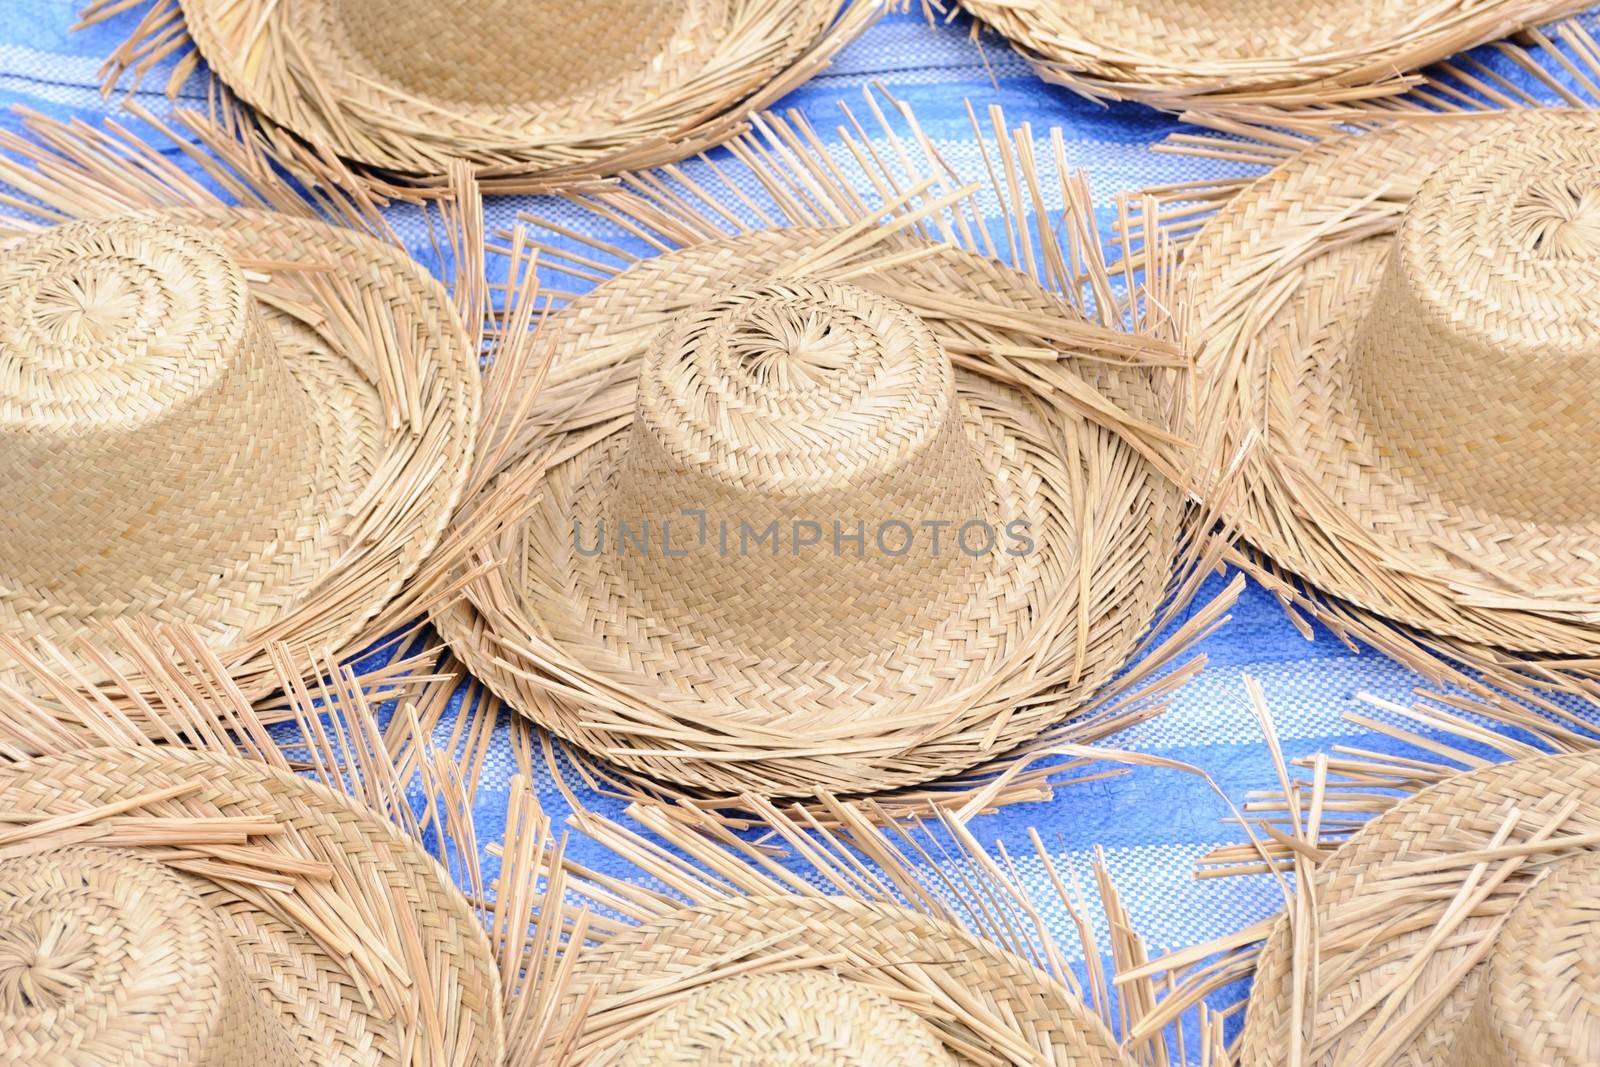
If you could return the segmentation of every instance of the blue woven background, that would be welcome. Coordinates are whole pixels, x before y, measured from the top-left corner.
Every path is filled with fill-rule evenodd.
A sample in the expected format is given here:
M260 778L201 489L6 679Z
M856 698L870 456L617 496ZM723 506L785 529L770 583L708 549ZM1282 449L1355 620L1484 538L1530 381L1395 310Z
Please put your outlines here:
M825 134L838 121L837 100L859 100L864 86L877 81L914 107L924 127L959 166L973 148L963 101L1001 103L1011 123L1031 122L1040 137L1053 125L1063 128L1070 164L1088 169L1103 203L1119 190L1231 173L1226 166L1153 153L1150 149L1179 124L1137 105L1103 108L1041 83L996 37L986 36L981 50L969 37L966 19L934 29L915 13L887 17L843 53L831 70L788 97L782 106L799 108ZM1277 891L1265 881L1194 882L1192 863L1210 848L1237 838L1222 822L1227 809L1200 781L1168 771L1138 770L1120 777L1064 790L1050 804L1020 805L975 823L980 841L1006 840L1065 948L1077 942L1027 843L1025 828L1036 826L1054 851L1084 872L1096 846L1103 848L1130 911L1155 949L1180 948L1233 930L1276 909ZM1210 668L1176 696L1171 713L1116 738L1114 744L1201 765L1238 801L1250 790L1274 786L1273 773L1245 697L1242 676L1250 673L1262 681L1291 757L1357 741L1379 748L1341 720L1362 692L1402 702L1421 680L1372 653L1357 655L1324 634L1309 643L1292 628L1272 599L1251 586L1226 626L1202 646ZM102 58L128 34L132 19L69 35L78 0L4 0L0 12L0 104L24 104L52 115L94 118L115 109L98 95L96 72ZM479 789L482 839L497 839L512 760L499 744ZM579 858L603 871L626 874L596 848L575 845ZM166 107L159 70L138 96L158 113ZM504 224L522 202L497 200L489 208L490 225ZM547 782L540 793L552 815L563 815L566 804ZM424 236L399 223L421 259L430 255ZM567 210L554 202L537 205L553 215ZM593 226L570 212L562 221ZM608 812L616 807L596 798L593 806ZM0 124L14 130L17 121L8 113Z

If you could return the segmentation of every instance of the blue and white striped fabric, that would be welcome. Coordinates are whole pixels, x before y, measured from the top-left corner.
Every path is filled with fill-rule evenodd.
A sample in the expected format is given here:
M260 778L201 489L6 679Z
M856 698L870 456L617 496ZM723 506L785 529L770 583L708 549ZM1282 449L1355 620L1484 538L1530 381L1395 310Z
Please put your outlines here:
M956 164L976 156L964 102L1001 104L1011 124L1030 123L1039 137L1054 126L1063 129L1070 164L1090 170L1097 194L1106 202L1118 191L1238 173L1225 164L1152 153L1151 148L1180 124L1137 105L1102 107L1042 83L993 35L975 45L965 19L937 28L910 12L887 17L844 52L828 72L792 94L781 106L800 109L824 133L838 122L837 100L859 100L865 87L878 82L914 108L923 127ZM1227 808L1201 781L1172 771L1141 770L1064 790L1049 804L1021 805L975 822L980 841L1005 840L1026 878L1038 881L1041 904L1055 901L1024 832L1033 825L1057 854L1085 871L1095 848L1102 848L1131 913L1156 951L1186 946L1231 932L1277 908L1277 891L1268 881L1195 882L1190 875L1196 858L1237 837L1223 822ZM1234 799L1275 785L1273 770L1245 696L1243 676L1259 678L1275 711L1285 750L1292 758L1344 743L1385 747L1359 736L1342 717L1364 692L1403 703L1422 680L1374 654L1356 654L1323 633L1309 643L1296 632L1270 597L1251 586L1228 624L1201 647L1209 658L1209 670L1175 697L1173 711L1114 740L1120 746L1203 766ZM68 33L80 0L6 0L0 19L0 103L24 105L55 116L94 119L113 112L118 102L101 100L96 76L101 61L132 28L134 16L78 33ZM497 838L512 758L504 744L497 747L479 789L482 839ZM149 76L137 98L158 113L166 107L163 70ZM495 200L489 206L490 226L506 224L527 201ZM559 202L538 203L539 211L575 225L595 226ZM396 224L425 262L431 255L425 235L397 216ZM1076 945L1066 913L1045 911L1063 946ZM577 858L603 871L618 869L597 849L576 845ZM552 816L563 816L567 803L547 783L540 796ZM593 797L593 808L615 813L616 803ZM16 130L17 120L8 113L0 125Z

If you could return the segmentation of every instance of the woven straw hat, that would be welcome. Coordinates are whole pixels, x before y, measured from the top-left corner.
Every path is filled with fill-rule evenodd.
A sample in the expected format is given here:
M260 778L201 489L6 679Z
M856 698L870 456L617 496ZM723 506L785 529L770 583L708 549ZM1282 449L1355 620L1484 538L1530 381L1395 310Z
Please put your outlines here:
M66 648L131 619L192 622L220 649L250 650L270 636L336 649L356 637L431 552L464 488L478 408L478 381L468 341L445 291L397 248L314 221L242 210L191 208L72 222L13 242L0 271L0 473L11 495L0 521L0 630L25 637L46 637ZM13 668L0 658L0 681L11 679Z
M504 1049L498 973L478 919L438 866L415 843L321 787L283 771L222 755L156 749L102 750L0 766L0 931L0 1063L44 1067L84 1064L179 1067L255 1067L260 1064L498 1066Z
M1364 827L1317 869L1304 929L1316 931L1314 978L1304 1010L1294 1011L1298 947L1287 915L1279 921L1261 956L1243 1035L1243 1067L1276 1067L1284 1062L1297 1017L1303 1019L1305 1064L1459 1064L1463 1067L1577 1067L1594 1062L1600 1034L1600 987L1592 965L1600 933L1594 902L1600 886L1600 856L1594 845L1600 825L1600 757L1587 753L1521 759L1456 776L1406 799Z
M1138 100L1167 110L1250 116L1266 106L1290 111L1324 103L1345 103L1404 92L1416 82L1406 74L1482 43L1586 9L1585 0L1371 0L1355 4L1332 0L1303 0L1297 3L1239 0L1200 4L1184 0L1034 0L959 0L963 6L1021 48L1043 77L1096 98Z
M528 190L677 160L733 136L746 117L812 75L882 12L883 0L472 0L247 0L181 0L182 25L216 76L266 122L353 163L404 179L439 182L457 158L482 168L485 182ZM174 49L171 10L158 3L109 65L110 80ZM120 2L91 4L88 23L123 13L129 5Z
M1079 368L1045 379L983 353L1027 344L1015 322L1072 330L1082 321L1030 278L975 254L918 240L894 241L839 266L817 259L850 235L798 228L710 240L639 263L570 304L542 328L553 368L528 420L559 427L542 447L552 458L531 515L482 551L507 565L469 584L466 602L436 615L441 632L469 668L515 709L627 770L696 789L781 795L874 791L932 779L1002 753L1065 717L1129 658L1167 591L1183 517L1182 491L1124 437L1063 404ZM1143 370L1084 360L1081 379L1138 418L1160 423L1164 402ZM938 546L925 523L945 523Z
M581 1036L575 1062L637 1065L778 1063L948 1067L989 1062L1130 1065L1104 1024L1062 984L1025 960L952 924L893 904L845 898L778 896L736 898L680 911L615 936L580 961L571 995L590 1005L592 1031ZM930 1002L927 987L960 992L967 1017L959 1023ZM617 1036L619 1006L633 1017Z
M1390 619L1480 645L1528 651L1591 654L1599 648L1600 498L1586 472L1600 452L1600 409L1572 383L1584 380L1600 349L1592 296L1600 275L1600 189L1591 178L1600 159L1600 116L1559 111L1420 121L1330 140L1292 158L1223 207L1190 246L1183 292L1200 382L1206 460L1214 468L1253 446L1234 518L1243 536L1279 564L1327 592Z

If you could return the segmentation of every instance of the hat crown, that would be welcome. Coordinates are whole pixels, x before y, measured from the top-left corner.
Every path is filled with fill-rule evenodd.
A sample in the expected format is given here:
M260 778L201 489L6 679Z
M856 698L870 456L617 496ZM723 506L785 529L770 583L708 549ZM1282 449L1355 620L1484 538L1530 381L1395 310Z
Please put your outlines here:
M0 428L72 435L101 431L108 423L127 425L153 420L188 397L207 392L227 370L229 353L244 342L248 326L249 295L242 275L223 250L200 234L160 227L153 219L112 223L80 222L58 227L19 243L0 266L0 404Z
M1440 166L1422 185L1405 213L1384 275L1357 339L1351 369L1365 421L1398 469L1426 490L1448 495L1455 503L1490 513L1543 522L1587 522L1600 512L1600 483L1590 473L1600 451L1600 396L1586 385L1600 359L1600 136L1552 122L1531 120L1514 143L1486 138Z
M355 53L373 67L380 77L424 97L497 108L541 101L559 105L566 99L645 71L688 17L714 18L728 6L727 0L482 0L441 6L434 0L332 0L339 27Z
M0 477L18 502L0 514L0 591L40 610L158 610L172 596L203 589L265 544L292 537L318 461L318 437L308 396L276 351L272 336L239 268L224 248L205 233L147 214L72 223L30 238L12 249L0 269Z
M1600 974L1592 964L1600 954L1600 853L1589 851L1557 858L1554 869L1525 893L1496 940L1481 985L1477 1005L1457 1039L1455 1061L1466 1067L1584 1067L1600 1058Z
M789 971L721 979L705 985L674 1006L658 1014L647 1029L627 1043L618 1067L663 1067L674 1064L721 1067L759 1063L776 1067L807 1067L824 1064L858 1067L954 1067L956 1061L929 1025L881 991L861 982L819 971Z
M238 956L196 881L136 854L90 847L65 849L0 862L0 1035L0 1063L80 1062L137 1067L223 1067L300 1062L284 1022L250 985Z
M790 659L821 659L853 654L925 630L970 593L980 560L958 547L957 532L965 522L988 521L993 510L980 462L963 425L952 367L929 328L905 306L856 286L803 279L737 292L685 312L652 346L641 368L635 417L607 508L608 531L629 583L662 623L755 652ZM654 543L638 544L641 529L655 534Z

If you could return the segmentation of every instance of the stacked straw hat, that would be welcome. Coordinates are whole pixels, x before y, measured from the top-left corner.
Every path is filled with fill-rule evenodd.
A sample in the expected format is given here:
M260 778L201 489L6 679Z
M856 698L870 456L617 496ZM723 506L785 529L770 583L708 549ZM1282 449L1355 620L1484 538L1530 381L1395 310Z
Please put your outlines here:
M1525 758L1457 775L1402 801L1363 828L1315 870L1308 915L1280 919L1261 957L1242 1038L1243 1067L1274 1067L1285 1062L1285 1050L1302 1049L1304 1064L1449 1064L1464 1067L1577 1067L1595 1062L1600 1042L1600 986L1593 964L1600 941L1600 914L1594 905L1600 888L1600 758L1594 752Z
M0 766L0 1063L22 1067L62 1067L91 1063L115 1067L256 1067L264 1064L499 1066L504 1046L498 973L477 917L437 866L414 842L320 786L258 763L215 754L146 748L89 751Z
M218 207L139 212L73 222L13 240L0 270L0 472L9 497L0 519L0 631L24 638L46 637L67 650L87 681L106 681L114 669L75 648L77 642L137 621L191 622L233 659L247 688L260 667L260 643L269 636L337 650L356 637L433 550L464 488L479 404L475 355L445 290L397 248L311 219ZM0 681L13 680L16 665L0 659Z
M819 71L834 53L882 13L882 0L456 0L445 4L430 0L181 0L181 25L216 76L259 117L313 147L400 180L439 182L457 158L482 168L486 183L531 189L673 161L728 138L748 115ZM157 3L111 62L111 78L174 50L170 5ZM86 22L122 15L128 3L91 4Z
M1075 1064L1085 1067L1126 1067L1129 1063L1109 1030L1058 980L1014 954L953 924L901 906L839 897L743 897L672 914L613 938L582 961L572 994L590 1004L591 1022L577 1046L592 1058L575 1062L614 1062L632 1067L674 1064L726 1067L753 1062L941 1067L987 1062ZM957 989L963 1012L937 1002ZM631 1018L616 1032L618 1014Z
M924 782L1001 754L1068 716L1129 659L1165 596L1176 567L1185 500L1166 469L1120 432L1073 405L1087 390L1142 426L1161 423L1167 401L1144 369L1109 361L1070 366L1041 337L1086 338L1084 320L1030 277L957 247L846 230L790 229L706 241L638 263L567 306L541 329L549 377L528 424L556 427L535 451L552 458L524 522L510 524L482 554L504 565L469 583L465 602L436 614L441 632L468 667L511 706L630 773L718 794L806 795L871 791ZM1045 358L1013 361L1003 353L1027 349Z
M1034 896L955 823L933 810L893 832L873 824L862 809L839 801L830 814L850 828L838 833L811 819L770 810L770 838L757 843L727 833L703 810L642 804L633 813L650 837L588 812L577 812L572 828L673 887L666 893L634 897L628 919L615 924L589 909L612 895L605 881L568 864L523 779L513 786L496 927L514 938L532 913L532 930L515 958L523 963L518 1012L528 1024L511 1036L513 1060L581 1067L689 1064L719 1067L755 1063L944 1067L1068 1064L1078 1067L1123 1067L1178 1059L1161 1027L1132 1038L1156 1000L1154 986L1131 972L1147 955L1104 865L1095 864L1099 910L1111 932L1111 945L1098 945L1087 918L1093 906L1040 844L1038 863L1053 875L1043 896ZM1054 906L1083 919L1073 945L1055 943L1039 917ZM1222 1055L1221 1031L1187 1010L1171 1013L1211 1055ZM1066 961L1081 952L1092 978L1080 990ZM1109 997L1107 979L1119 981L1120 1000ZM928 854L940 856L938 873L928 870ZM662 839L694 860L660 848Z
M1600 116L1584 111L1525 111L1390 124L1369 134L1336 137L1294 156L1225 205L1196 238L1186 260L1185 325L1196 352L1207 463L1216 470L1243 449L1249 458L1234 517L1242 534L1278 566L1368 612L1478 647L1589 656L1600 650L1600 502L1590 471L1600 452L1600 406L1584 386L1600 354L1593 295L1600 282Z
M962 6L1017 45L1044 77L1100 99L1138 100L1173 111L1248 113L1267 105L1287 112L1319 104L1357 101L1404 91L1415 82L1405 74L1475 46L1586 9L1584 0L1433 0L1427 3L1323 0L1285 4L1241 0L1199 5L1183 0L1043 0L1022 4L1007 0L961 0Z

